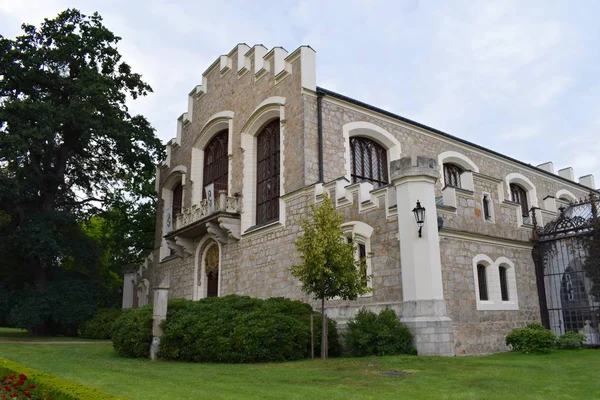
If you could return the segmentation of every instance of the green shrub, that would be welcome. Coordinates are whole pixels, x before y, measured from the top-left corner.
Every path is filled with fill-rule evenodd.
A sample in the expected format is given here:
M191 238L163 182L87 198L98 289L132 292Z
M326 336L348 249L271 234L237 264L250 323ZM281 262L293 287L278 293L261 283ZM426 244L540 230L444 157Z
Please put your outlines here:
M113 322L111 334L114 348L121 356L128 357L149 357L150 347L152 339L152 321L153 313L152 304L141 308L130 309L122 311L120 316Z
M371 311L362 308L355 317L348 322L344 336L346 349L350 354L356 356L406 354L417 354L416 350L412 343L413 339L412 335L406 326L400 322L395 312L390 309L382 310L378 315Z
M0 378L14 375L18 376L25 374L27 384L35 384L36 388L30 391L38 396L43 396L53 400L77 400L81 399L96 400L115 400L120 398L111 396L94 389L83 386L28 367L13 361L0 357Z
M121 314L121 310L112 308L101 309L89 320L82 324L78 330L78 336L82 338L91 339L110 339L111 337L112 324L118 319Z
M310 355L310 315L314 313L310 305L281 298L262 300L248 297L231 295L223 297L215 297L194 301L177 299L169 302L167 319L163 324L164 332L162 336L159 357L167 359L202 362L228 362L232 363L281 361L305 358ZM339 342L337 336L337 330L333 321L329 321L329 355L339 354ZM320 318L315 318L315 343L320 333Z
M514 351L521 351L525 353L546 353L551 351L554 346L557 339L555 334L551 331L546 329L538 323L533 323L521 328L517 328L511 331L506 337L506 345L511 347Z
M564 334L558 338L556 345L558 348L565 349L578 349L582 348L584 343L586 339L586 335L573 331L569 331Z

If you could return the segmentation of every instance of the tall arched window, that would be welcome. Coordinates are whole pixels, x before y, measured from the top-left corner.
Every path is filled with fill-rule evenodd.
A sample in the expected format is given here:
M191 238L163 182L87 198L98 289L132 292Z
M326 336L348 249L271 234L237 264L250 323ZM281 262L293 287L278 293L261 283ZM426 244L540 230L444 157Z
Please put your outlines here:
M173 188L172 212L171 214L173 219L179 214L181 213L182 209L182 204L183 188L181 182L178 182Z
M479 290L479 297L481 301L485 301L489 300L487 284L486 267L486 266L482 264L478 264L477 267L477 275Z
M450 163L446 163L443 165L444 173L444 181L446 186L461 188L461 175L463 172L462 168L455 164Z
M510 188L512 201L521 204L522 217L529 217L529 210L526 190L518 184L511 183Z
M387 153L385 148L372 140L362 137L350 137L351 166L351 173L352 183L363 181L371 182L375 188L388 184L388 176Z
M277 119L267 125L257 137L257 207L256 224L264 223L278 219L279 215L280 177L280 121Z
M229 163L228 154L228 130L223 130L215 135L207 145L204 150L203 187L212 183L214 183L215 194L222 190L227 190L228 182L228 167ZM203 195L202 196L204 199L205 195L204 190L202 190Z

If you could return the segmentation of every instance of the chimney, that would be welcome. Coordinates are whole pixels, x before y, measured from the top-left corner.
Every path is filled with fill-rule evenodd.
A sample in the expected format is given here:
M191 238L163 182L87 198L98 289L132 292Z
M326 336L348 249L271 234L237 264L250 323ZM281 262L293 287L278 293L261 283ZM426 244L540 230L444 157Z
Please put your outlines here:
M554 174L555 173L554 168L554 166L552 162L545 162L547 163L540 164L536 167L538 168Z
M595 190L596 188L594 176L591 174L587 175L586 175L579 178L579 183L582 185Z
M574 176L574 172L572 167L566 167L568 168L564 168L558 171L558 175L566 179L573 181L575 181Z

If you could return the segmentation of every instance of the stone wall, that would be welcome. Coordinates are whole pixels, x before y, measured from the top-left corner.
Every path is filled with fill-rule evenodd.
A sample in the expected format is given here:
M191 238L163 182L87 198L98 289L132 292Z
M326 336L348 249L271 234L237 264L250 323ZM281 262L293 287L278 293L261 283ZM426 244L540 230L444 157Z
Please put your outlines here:
M481 354L506 350L504 337L510 330L540 320L540 315L534 264L531 257L531 249L525 245L505 243L501 244L483 243L471 240L459 239L445 236L442 229L440 241L444 294L448 315L452 319L455 330L454 335L456 355ZM477 310L475 287L477 279L473 272L473 258L479 254L484 254L495 260L501 257L506 257L514 263L515 267L518 301L518 310L491 311L485 310Z

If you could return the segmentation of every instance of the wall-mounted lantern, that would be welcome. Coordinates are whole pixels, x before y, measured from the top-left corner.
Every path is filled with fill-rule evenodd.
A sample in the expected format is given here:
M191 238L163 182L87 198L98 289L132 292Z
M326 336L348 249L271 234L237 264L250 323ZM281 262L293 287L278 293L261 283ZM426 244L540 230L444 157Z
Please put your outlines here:
M415 216L416 221L419 228L418 234L419 232L419 234L420 239L422 236L422 229L424 224L425 216L425 208L421 206L420 201L417 201L416 207L412 210Z

